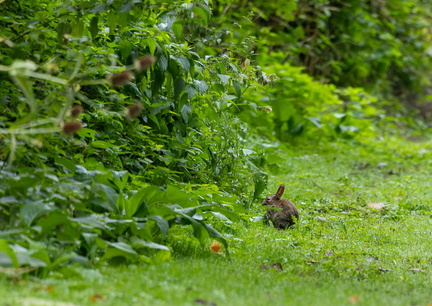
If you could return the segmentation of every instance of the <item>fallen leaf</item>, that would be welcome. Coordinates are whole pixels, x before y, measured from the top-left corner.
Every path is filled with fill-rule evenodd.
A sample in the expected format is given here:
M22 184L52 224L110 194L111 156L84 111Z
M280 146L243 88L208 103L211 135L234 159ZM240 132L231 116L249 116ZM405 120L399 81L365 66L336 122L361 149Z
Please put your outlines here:
M213 253L217 253L221 250L222 246L220 245L218 241L214 240L211 246L210 247L211 252Z
M317 261L313 260L306 262L307 265L311 265L317 263Z
M99 300L103 300L104 298L105 297L100 294L97 293L95 294L91 297L91 301L94 303L98 301Z
M373 203L369 203L366 205L370 208L374 209L379 210L385 207L385 203L381 202L371 202Z
M348 301L351 303L356 303L360 301L360 297L358 296L352 296L348 298Z
M53 292L53 287L49 285L46 285L45 288L45 290L51 293Z

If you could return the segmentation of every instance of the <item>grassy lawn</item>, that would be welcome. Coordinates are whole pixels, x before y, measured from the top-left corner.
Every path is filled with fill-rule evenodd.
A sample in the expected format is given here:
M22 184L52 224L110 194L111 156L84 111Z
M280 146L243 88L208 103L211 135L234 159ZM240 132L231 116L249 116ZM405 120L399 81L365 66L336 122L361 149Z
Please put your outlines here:
M170 238L175 258L158 265L103 266L96 270L78 269L65 280L54 276L44 279L0 277L0 305L263 305L430 305L432 301L431 209L432 205L432 145L427 142L419 143L387 140L369 144L329 144L325 149L294 151L287 154L273 154L269 161L269 168L273 169L269 184L269 193L273 193L281 182L286 185L285 197L290 199L299 207L301 221L296 227L285 231L279 231L260 222L244 222L229 227L223 223L216 226L227 234L230 241L231 260L220 254L210 253L209 245L201 245L185 237L182 228ZM261 215L260 204L255 203L254 215ZM378 205L379 209L368 207L368 203L383 203Z

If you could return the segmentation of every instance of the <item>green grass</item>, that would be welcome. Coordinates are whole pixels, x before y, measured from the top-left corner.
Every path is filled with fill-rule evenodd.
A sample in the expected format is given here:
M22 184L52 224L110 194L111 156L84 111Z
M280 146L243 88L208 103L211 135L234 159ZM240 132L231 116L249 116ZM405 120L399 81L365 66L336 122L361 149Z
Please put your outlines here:
M352 147L353 143L329 145L318 152L312 149L269 156L269 165L274 171L269 184L269 194L275 191L278 184L285 183L287 187L285 196L295 202L300 211L301 222L293 229L278 231L260 222L244 222L228 227L222 224L216 226L229 234L231 260L220 254L212 254L209 250L210 241L204 246L185 236L188 232L179 227L170 239L176 255L170 261L157 265L105 266L96 270L78 269L65 280L54 275L45 279L0 277L0 305L51 305L59 305L59 301L76 305L200 305L213 303L221 305L427 305L432 302L432 262L431 245L432 223L431 215L432 199L432 145L428 143L415 143L388 140L384 142ZM379 211L366 206L371 202L383 202L386 206ZM279 262L283 268L282 272L273 268L263 269L263 265L270 265ZM255 215L263 214L256 202Z

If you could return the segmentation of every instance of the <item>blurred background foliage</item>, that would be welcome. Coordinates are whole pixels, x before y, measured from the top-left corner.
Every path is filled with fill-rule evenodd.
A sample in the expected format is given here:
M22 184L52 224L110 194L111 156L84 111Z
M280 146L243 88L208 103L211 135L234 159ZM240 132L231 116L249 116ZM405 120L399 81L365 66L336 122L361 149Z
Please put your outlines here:
M384 122L392 130L406 122L408 126L416 125L429 126L428 122L413 121L411 117L429 119L432 108L430 102L430 72L432 54L430 25L432 14L428 1L332 1L328 0L316 1L305 0L275 1L216 1L215 18L219 28L225 29L225 40L220 41L222 48L233 43L250 51L249 58L253 64L263 68L266 73L280 80L270 85L275 90L263 89L262 98L254 96L254 101L261 99L260 105L272 105L278 113L283 108L284 114L275 113L276 133L281 141L297 136L307 136L307 126L315 129L319 139L323 134L333 138L334 132L344 136L351 136L355 130L362 134L375 128L370 124L379 125ZM328 113L333 113L342 120L329 119ZM343 93L329 89L333 86L343 89ZM361 92L362 97L350 100ZM308 79L304 74L313 77Z
M194 236L202 242L211 237L227 247L227 241L218 230L227 228L231 222L247 222L248 210L266 188L268 171L276 171L284 146L315 144L339 140L366 140L388 133L403 135L423 135L427 129L432 107L430 100L431 38L431 11L426 0L358 1L305 0L249 1L161 1L82 1L18 1L0 1L0 199L1 217L0 265L17 269L32 267L42 274L71 266L69 262L94 263L107 260L160 262L168 259L171 251L167 238L174 225L189 226Z

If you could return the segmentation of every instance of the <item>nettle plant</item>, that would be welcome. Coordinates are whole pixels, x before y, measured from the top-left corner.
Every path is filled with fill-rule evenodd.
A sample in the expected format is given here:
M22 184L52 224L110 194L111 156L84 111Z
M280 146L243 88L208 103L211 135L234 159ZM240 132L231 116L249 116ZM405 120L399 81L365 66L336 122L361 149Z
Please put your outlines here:
M76 1L17 1L4 4L9 16L1 16L0 24L5 30L2 35L1 53L0 154L1 159L0 188L1 226L0 263L14 273L38 269L42 274L70 262L97 262L101 260L162 261L169 258L171 249L165 243L170 228L175 224L192 226L194 236L203 242L209 237L220 242L228 255L227 240L208 223L214 220L239 220L250 194L256 198L265 186L265 175L254 164L256 154L246 148L247 127L231 111L253 79L237 66L238 61L217 48L218 35L209 25L211 11L206 1L167 3L162 2Z

